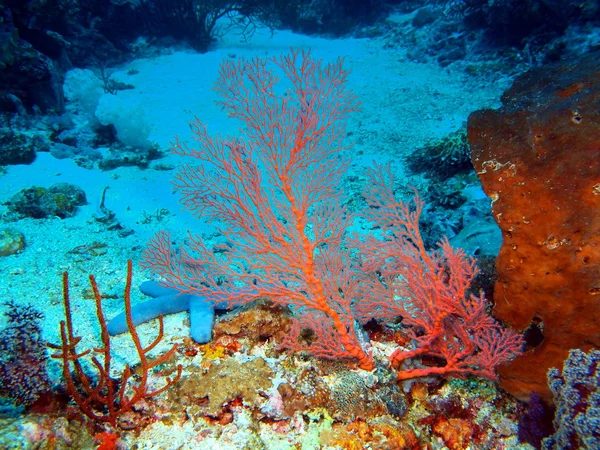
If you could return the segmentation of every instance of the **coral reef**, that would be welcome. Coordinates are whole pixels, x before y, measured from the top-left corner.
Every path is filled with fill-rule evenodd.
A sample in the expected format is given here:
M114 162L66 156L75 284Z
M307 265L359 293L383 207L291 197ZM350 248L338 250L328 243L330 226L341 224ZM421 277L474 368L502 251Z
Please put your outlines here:
M600 448L600 350L593 350L586 354L580 350L571 350L562 370L553 367L548 373L548 381L554 397L556 408L554 423L555 433L543 441L543 450L586 449Z
M259 449L272 450L300 448L311 449L326 448L361 449L368 445L375 449L408 449L435 448L441 443L451 449L478 448L521 448L517 442L515 418L521 407L512 399L496 389L494 383L471 380L399 383L392 370L379 364L374 373L353 369L346 362L318 359L306 354L290 355L279 348L291 323L289 310L261 300L219 316L215 319L214 340L209 344L200 345L189 339L172 355L182 367L181 380L155 396L137 400L127 412L115 409L117 428L109 426L106 406L94 402L93 412L98 415L81 422L81 410L61 408L51 415L28 415L16 419L0 417L0 443L10 439L27 449L35 445L56 448L132 448L139 446L169 445L175 447L195 445L211 448ZM374 350L378 360L383 360L389 346L390 329L377 336L381 341ZM173 373L173 363L167 362L154 369L164 375ZM132 367L131 381L144 379L144 370ZM153 387L160 389L164 382L147 380ZM93 390L91 394L98 396L100 391ZM74 370L70 376L79 379Z
M83 205L87 204L85 192L79 187L75 185L67 183L56 183L47 188L35 186L21 190L10 198L6 203L9 211L9 218L12 214L16 219L27 217L38 219L53 217L65 218L74 216L77 211L77 207Z
M474 445L484 448L497 448L505 443L516 450L516 424L507 418L519 412L519 406L496 390L493 383L457 380L430 384L418 382L401 387L390 368L378 367L374 374L350 369L343 362L316 359L307 355L288 356L277 347L290 323L288 311L263 301L255 307L244 306L216 319L214 343L200 346L190 341L185 352L187 359L183 380L168 392L171 414L181 414L180 407L193 423L205 445L224 442L231 447L248 448L244 443L252 442L253 448L294 448L294 443L310 448L334 448L361 449L368 443L382 449L417 449L435 442L443 442L447 447L458 450ZM262 331L251 330L255 320Z
M0 228L0 256L7 256L16 254L24 250L26 245L25 238L24 234L18 230L14 228L10 227Z
M458 174L467 172L472 170L472 164L470 160L470 151L467 136L466 128L462 128L441 139L434 140L426 144L424 147L416 149L413 153L407 156L406 161L408 168L415 173L425 173L430 177L437 181L443 181Z
M43 396L50 392L51 386L47 371L47 361L46 344L41 337L40 321L42 317L41 313L31 306L20 305L13 301L4 303L8 310L5 314L11 323L0 332L0 396L7 397L13 400L19 405L30 407Z

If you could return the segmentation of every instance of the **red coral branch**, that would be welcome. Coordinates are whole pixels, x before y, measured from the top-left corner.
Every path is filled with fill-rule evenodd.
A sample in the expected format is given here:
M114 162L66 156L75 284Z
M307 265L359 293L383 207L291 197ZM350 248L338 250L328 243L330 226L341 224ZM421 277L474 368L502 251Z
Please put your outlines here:
M356 98L345 87L348 72L344 70L342 60L324 65L310 56L310 52L293 51L279 58L226 61L222 63L215 89L222 99L220 103L230 116L243 122L244 139L209 135L205 125L197 119L190 125L197 145L193 148L178 139L173 143L175 153L194 158L200 165L182 167L175 179L177 190L182 194L184 206L198 216L218 221L225 242L213 250L199 237L190 234L187 247L173 248L168 233L157 234L144 254L143 265L163 277L165 285L181 291L204 296L217 303L239 304L266 297L275 302L288 305L310 322L334 331L321 334L332 356L355 358L363 369L374 368L371 356L361 346L356 335L351 307L351 291L340 295L350 276L325 262L342 256L341 242L349 217L339 200L340 178L348 165L341 159L346 117L357 108ZM276 65L286 78L285 93L271 65Z
M115 427L119 416L131 410L134 404L143 399L155 396L166 390L178 381L182 372L182 366L178 366L174 379L167 377L164 386L153 391L149 390L149 376L152 370L170 359L177 349L177 344L161 356L152 360L147 355L164 337L163 319L159 316L159 333L152 343L144 347L141 342L131 316L131 302L130 297L132 273L132 264L129 259L127 267L127 277L124 298L126 316L129 333L135 345L141 365L141 376L137 382L133 382L131 369L127 364L119 380L111 378L111 343L102 306L102 298L93 275L89 277L95 300L97 318L100 324L102 347L92 349L94 354L90 359L96 370L96 376L89 376L82 366L82 359L93 352L89 349L79 353L76 348L82 338L74 335L70 299L68 273L63 273L63 300L65 311L65 320L60 322L61 344L48 346L59 351L51 356L62 361L64 379L67 391L82 413L93 421L107 423ZM130 389L134 394L127 395Z
M190 124L196 145L192 147L176 138L174 152L195 159L198 165L181 167L174 182L185 207L198 216L218 222L223 241L212 249L201 237L190 234L186 245L174 248L168 233L158 233L144 254L143 265L162 277L167 287L202 296L216 303L243 304L262 297L292 307L297 319L283 345L295 350L308 350L321 357L353 357L364 370L375 368L370 352L365 350L355 329L354 317L390 319L400 315L416 345L414 350L397 349L389 359L396 368L419 356L430 356L443 361L438 367L399 370L399 379L430 374L476 374L492 377L495 366L519 353L521 342L516 334L502 329L486 312L485 298L470 295L468 288L477 271L474 262L443 239L436 252L427 252L420 234L419 220L424 204L416 194L414 207L396 200L393 193L394 180L388 167L369 171L367 199L371 210L365 217L380 229L380 235L355 240L360 252L360 264L352 264L342 241L351 218L343 206L339 186L347 164L341 159L346 117L357 108L355 97L345 89L347 74L341 60L327 66L311 58L309 52L294 51L280 58L224 61L215 88L228 115L242 121L244 138L212 136L198 119ZM286 80L285 94L271 65L275 64ZM301 337L303 327L313 329L312 343Z
M378 166L368 172L366 199L370 208L365 218L379 229L379 237L372 234L360 239L354 238L354 245L360 250L361 268L365 276L361 285L363 292L360 300L355 304L356 314L364 320L374 317L386 320L400 316L415 344L412 350L398 349L390 356L390 363L399 369L398 378L403 379L429 375L474 374L490 378L496 378L494 369L499 364L520 354L523 344L522 338L513 331L504 329L486 312L486 298L472 295L468 290L477 271L474 260L467 258L463 251L452 247L445 237L438 245L437 251L428 252L419 231L419 220L424 204L416 193L413 207L395 199L394 192L394 179L389 167ZM420 356L428 356L441 361L440 366L419 368L403 368L403 364Z

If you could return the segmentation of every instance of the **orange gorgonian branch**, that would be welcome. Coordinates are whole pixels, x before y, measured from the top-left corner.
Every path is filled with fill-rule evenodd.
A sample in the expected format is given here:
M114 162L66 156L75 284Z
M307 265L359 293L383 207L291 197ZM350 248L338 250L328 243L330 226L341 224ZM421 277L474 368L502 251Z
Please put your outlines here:
M177 373L173 379L166 377L165 384L160 388L150 391L149 380L151 371L171 358L177 349L177 344L162 356L151 360L147 355L162 341L164 334L163 318L159 316L159 332L155 339L148 346L143 346L131 317L131 301L130 297L132 274L132 263L129 259L127 266L127 276L124 299L128 329L135 346L141 365L141 374L138 381L134 382L130 365L125 367L119 379L111 378L111 344L102 307L102 298L93 275L89 277L95 300L96 312L100 326L102 347L89 349L79 352L76 348L83 337L74 335L69 290L68 272L63 273L63 299L66 319L60 322L61 345L49 344L51 348L59 350L51 357L62 360L64 379L68 393L83 414L93 421L107 423L115 427L119 416L131 410L135 402L155 396L165 391L180 379L182 372L181 364L177 366ZM83 357L89 357L96 371L95 376L90 375L83 367L82 361Z

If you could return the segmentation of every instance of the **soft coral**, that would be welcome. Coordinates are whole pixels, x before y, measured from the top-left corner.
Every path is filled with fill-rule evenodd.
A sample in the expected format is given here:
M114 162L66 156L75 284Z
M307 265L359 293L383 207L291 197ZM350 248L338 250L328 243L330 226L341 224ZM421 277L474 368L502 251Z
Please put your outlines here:
M396 349L390 357L392 365L399 368L398 379L405 379L428 375L465 374L469 373L496 379L495 366L520 354L523 339L515 332L503 328L487 313L487 302L483 295L475 296L468 290L477 271L475 262L466 256L462 250L453 248L446 238L441 241L436 251L427 251L419 230L419 220L424 204L416 193L413 210L407 203L396 200L394 193L394 179L389 168L378 166L367 172L367 191L365 195L369 208L364 217L381 231L379 238L371 234L353 241L360 251L360 267L363 295L354 306L357 316L365 320L375 317L386 320L400 316L416 346L413 350ZM432 367L401 369L403 362L420 356L432 357L441 363Z
M340 201L341 178L348 165L339 157L344 149L345 125L348 115L357 108L356 97L345 88L348 73L340 60L326 65L313 59L309 52L292 50L291 54L276 58L229 61L223 62L215 89L222 99L220 103L230 116L243 122L246 139L211 136L199 119L190 124L197 146L191 147L178 140L173 144L175 153L194 158L199 165L182 167L174 182L186 208L194 213L219 222L220 231L226 242L213 251L201 237L190 234L187 245L175 250L167 233L158 234L145 252L143 264L164 278L163 284L182 293L198 295L217 303L236 305L262 298L293 307L298 322L309 325L318 332L310 351L321 356L354 358L364 370L374 368L371 355L363 349L357 335L350 305L357 282L344 262L347 256L341 244L350 217ZM286 79L284 92L275 73L283 73ZM286 344L294 348L301 348L292 339Z
M174 144L175 153L195 159L200 165L182 167L174 182L186 208L196 214L218 221L225 242L213 249L200 237L190 233L187 245L175 249L168 233L158 233L145 252L143 265L162 277L162 284L183 294L193 294L214 302L235 305L262 298L293 308L294 324L283 345L295 350L308 350L320 357L353 357L364 370L375 368L371 353L364 349L354 324L356 315L365 318L402 316L418 346L414 351L395 351L390 361L397 366L407 359L427 354L446 360L440 367L400 371L399 379L430 374L473 373L493 378L495 365L519 353L520 337L501 328L486 312L485 298L466 293L476 270L473 262L442 240L438 252L427 253L417 225L423 204L417 195L415 211L394 198L390 171L380 168L369 173L367 197L371 207L369 218L385 231L380 241L371 235L358 242L363 266L356 264L344 241L351 218L341 200L341 178L348 164L341 159L346 119L357 106L355 97L345 89L347 74L341 61L325 65L312 59L309 52L294 51L280 58L224 61L215 87L229 116L243 121L246 139L211 136L199 119L190 124L197 145L193 148L178 140ZM273 65L287 78L287 92L280 89ZM312 342L301 339L303 327L313 329Z

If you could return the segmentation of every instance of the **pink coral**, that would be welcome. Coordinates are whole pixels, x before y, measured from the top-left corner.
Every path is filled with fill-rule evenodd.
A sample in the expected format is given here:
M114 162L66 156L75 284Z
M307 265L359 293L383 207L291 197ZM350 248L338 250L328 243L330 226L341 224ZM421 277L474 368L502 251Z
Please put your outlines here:
M439 242L437 251L427 252L419 228L419 219L424 205L417 193L413 210L408 204L396 200L393 191L394 179L389 168L378 167L367 172L367 191L365 196L370 208L364 217L381 231L379 238L370 233L363 239L355 239L354 244L360 249L361 269L365 275L361 284L364 296L355 305L357 316L367 320L374 317L387 320L400 316L416 346L413 350L398 349L389 357L392 365L399 368L398 379L405 379L429 375L466 374L470 373L489 378L496 378L495 366L520 354L523 343L521 337L513 331L503 329L488 313L484 295L475 296L468 291L477 270L473 260L466 257L463 251L452 247L446 238ZM419 356L428 356L442 362L438 365L424 368L402 369L402 363Z
M502 328L487 314L485 299L466 292L476 271L474 263L443 240L438 252L428 253L420 236L418 223L423 204L417 195L415 212L394 199L390 172L381 168L369 173L367 198L372 209L368 217L384 231L380 241L373 236L354 241L361 249L361 264L357 264L343 242L351 217L344 208L340 192L346 164L341 158L346 118L357 106L355 97L345 89L347 74L341 60L325 66L305 52L292 51L289 55L276 58L229 61L222 63L216 89L229 116L242 121L245 138L210 137L204 124L197 120L190 125L197 145L193 148L176 139L174 152L197 160L198 166L183 166L174 182L188 211L218 221L224 242L211 249L201 237L190 234L187 245L175 249L167 232L156 235L145 252L143 264L164 278L165 286L206 298L215 303L243 304L263 297L292 308L296 316L283 345L293 350L308 350L317 356L354 358L362 369L373 370L374 362L355 327L355 317L389 319L401 315L418 347L414 351L395 351L390 360L396 367L406 360L427 354L444 360L442 366L399 371L399 379L430 374L476 374L493 378L495 365L519 353L520 337ZM285 75L287 91L282 90L272 65ZM303 332L306 327L314 331L308 340Z
M176 153L195 159L199 166L183 166L175 181L186 208L198 215L219 221L226 243L213 250L198 236L190 235L188 246L175 251L166 233L156 235L145 254L144 265L165 278L165 285L183 292L201 295L217 303L241 304L263 297L292 307L298 317L320 327L313 349L321 356L354 358L364 370L374 368L371 355L362 348L358 339L351 310L352 290L356 288L356 283L346 265L341 243L349 218L339 199L340 179L347 166L341 159L346 118L357 106L356 97L345 89L348 72L344 69L342 60L324 65L310 56L310 52L293 51L279 58L226 61L222 63L215 90L221 95L221 104L230 116L243 122L245 139L210 137L204 124L197 120L190 125L196 142L195 149L177 140L173 147ZM286 76L284 87L280 86L273 65Z

